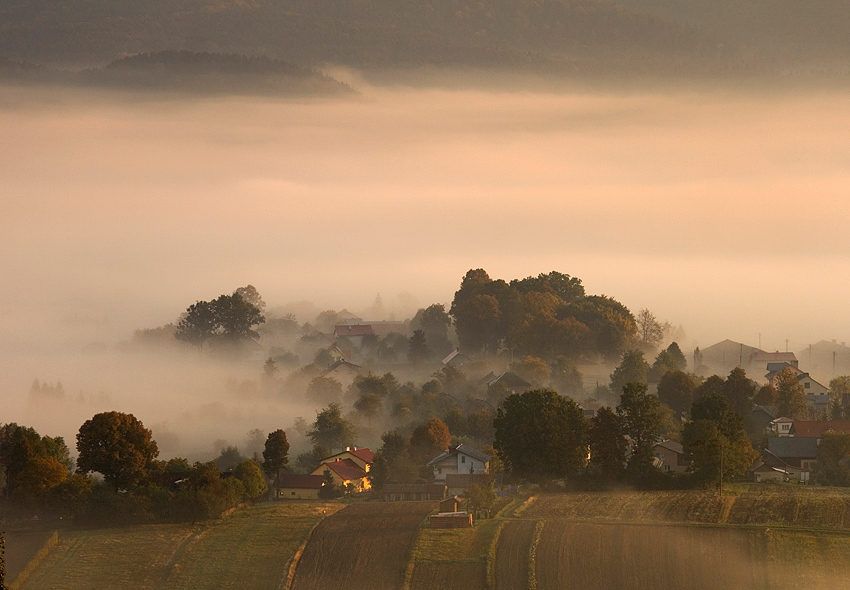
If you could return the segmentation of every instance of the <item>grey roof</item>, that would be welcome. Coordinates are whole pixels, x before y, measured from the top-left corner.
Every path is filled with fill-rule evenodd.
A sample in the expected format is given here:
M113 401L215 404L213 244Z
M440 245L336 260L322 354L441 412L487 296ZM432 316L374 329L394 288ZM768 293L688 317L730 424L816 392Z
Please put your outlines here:
M817 459L817 438L809 437L802 438L794 437L770 437L768 440L768 449L772 454L781 459L796 458L806 458Z
M656 448L659 446L665 448L678 454L683 454L683 446L679 443L673 440L666 440L655 444Z
M761 411L768 415L771 419L776 419L779 415L778 410L778 406L774 405L754 405L752 412Z
M490 461L491 457L466 445L458 444L458 445L447 450L428 462L428 465L431 465L450 457L461 453L485 463Z
M487 386L491 386L500 383L508 387L531 387L530 383L518 375L512 372L505 372L500 375L489 382Z

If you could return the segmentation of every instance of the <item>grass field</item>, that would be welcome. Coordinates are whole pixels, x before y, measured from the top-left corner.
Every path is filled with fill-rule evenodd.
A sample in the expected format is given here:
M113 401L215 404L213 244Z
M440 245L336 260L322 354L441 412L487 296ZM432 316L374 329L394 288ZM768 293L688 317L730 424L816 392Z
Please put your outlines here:
M367 588L371 590L400 590L405 582L408 560L422 521L438 505L433 502L401 502L391 503L377 502L362 504L354 504L322 521L311 534L296 568L292 586L293 590L320 590L340 588Z
M174 589L215 588L312 590L362 586L372 590L501 590L581 588L669 589L750 588L764 590L843 588L850 577L850 490L788 486L733 486L721 500L716 494L693 491L584 493L553 494L507 501L493 519L478 521L472 529L429 529L424 519L436 505L424 502L345 504L339 503L273 503L242 510L220 520L194 525L153 525L111 529L62 531L58 543L24 583L22 589ZM289 587L286 579L292 557L303 547Z
M48 589L87 590L92 588L111 589L246 588L278 588L287 563L314 525L327 515L345 507L340 504L301 503L293 504L274 503L239 511L226 518L197 525L150 525L122 528L67 531L62 533L58 544L23 586L21 590Z

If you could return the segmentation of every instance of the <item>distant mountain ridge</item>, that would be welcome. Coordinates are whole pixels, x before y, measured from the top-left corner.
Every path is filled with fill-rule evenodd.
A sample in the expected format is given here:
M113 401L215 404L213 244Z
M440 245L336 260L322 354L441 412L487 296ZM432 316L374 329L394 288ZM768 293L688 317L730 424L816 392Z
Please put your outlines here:
M710 73L820 66L829 62L839 68L850 52L850 37L843 28L850 19L850 3L836 0L680 0L168 0L7 0L0 8L0 55L40 63L87 65L110 62L122 53L151 53L167 49L271 56L314 66L329 63L368 68L435 66L491 66L538 67L569 72L617 71L706 72Z
M355 93L351 87L315 70L298 66L290 62L262 57L177 50L160 51L122 57L104 66L75 72L35 66L29 63L0 59L0 75L20 81L41 82L58 82L85 86L114 87L135 90L143 90L245 94L298 95L334 95Z

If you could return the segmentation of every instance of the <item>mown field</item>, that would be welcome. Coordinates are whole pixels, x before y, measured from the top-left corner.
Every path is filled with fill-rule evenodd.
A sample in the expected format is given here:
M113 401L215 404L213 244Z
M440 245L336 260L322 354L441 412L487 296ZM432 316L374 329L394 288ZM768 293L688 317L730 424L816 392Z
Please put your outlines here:
M619 589L677 589L750 588L760 590L844 588L850 576L850 494L844 490L779 486L737 486L721 499L715 494L699 492L629 492L556 494L517 499L502 507L493 519L478 521L472 529L429 529L425 518L436 506L431 502L342 504L338 503L274 503L241 510L223 519L195 525L159 525L62 532L56 545L21 588L26 589L130 588L137 589L227 588L305 590L362 586L374 590L422 590Z
M407 502L389 503L377 502L365 504L355 504L323 520L313 531L297 564L292 585L293 590L324 590L330 588L367 588L371 590L399 590L405 583L408 560L421 523L438 505L433 502Z
M540 519L562 518L621 522L675 522L686 523L787 526L839 529L850 529L850 490L831 488L750 485L736 487L721 499L716 492L684 491L581 493L542 495L529 504L521 513L523 518Z
M237 512L226 518L197 525L149 525L123 528L65 531L60 534L59 543L23 585L21 590L48 589L86 590L94 588L155 589L209 588L278 588L285 576L288 563L313 527L324 517L341 509L345 505L312 503L282 504L263 505Z

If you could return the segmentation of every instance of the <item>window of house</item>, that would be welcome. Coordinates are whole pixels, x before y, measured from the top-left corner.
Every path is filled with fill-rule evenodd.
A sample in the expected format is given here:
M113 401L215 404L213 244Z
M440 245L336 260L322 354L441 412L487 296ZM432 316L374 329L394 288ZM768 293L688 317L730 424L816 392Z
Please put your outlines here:
M438 467L438 474L441 474L442 472L442 471L441 467Z
M291 493L292 496L295 496L296 494L293 490Z
M461 462L464 463L465 463L465 456L461 456Z
M807 382L803 384L805 389L810 389L811 383Z

